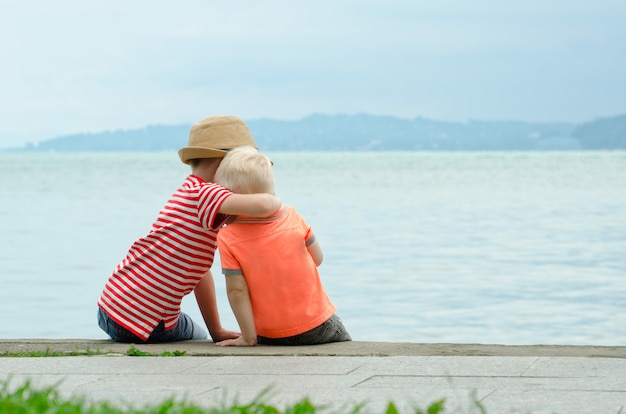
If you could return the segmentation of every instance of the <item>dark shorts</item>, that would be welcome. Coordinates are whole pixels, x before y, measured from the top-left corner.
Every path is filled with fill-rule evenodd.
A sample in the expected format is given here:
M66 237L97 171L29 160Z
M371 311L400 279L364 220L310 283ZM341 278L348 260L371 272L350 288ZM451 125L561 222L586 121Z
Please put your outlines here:
M101 329L109 335L111 339L117 342L130 343L153 343L170 342L184 340L202 340L207 339L207 334L205 330L198 325L187 315L181 312L177 324L171 330L165 330L163 321L161 321L153 331L147 340L142 339L117 323L106 314L100 307L98 310L98 323Z
M259 344L274 345L314 345L334 342L351 341L351 337L345 328L341 320L338 316L334 315L319 326L311 330L301 334L289 337L281 338L270 338L258 336L257 340Z

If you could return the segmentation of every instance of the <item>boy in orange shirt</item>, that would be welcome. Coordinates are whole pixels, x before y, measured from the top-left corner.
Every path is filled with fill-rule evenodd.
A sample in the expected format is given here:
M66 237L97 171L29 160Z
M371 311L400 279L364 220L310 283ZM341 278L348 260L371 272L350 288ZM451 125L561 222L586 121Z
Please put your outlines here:
M352 340L340 319L335 314L335 308L322 285L317 268L323 260L322 250L311 229L293 207L283 205L278 211L269 217L263 218L239 215L234 222L225 226L218 234L218 242L222 271L225 275L228 298L242 333L240 337L217 342L217 346L253 346L257 344L284 345L308 345ZM250 145L231 149L220 165L215 175L216 182L236 193L247 194L263 193L274 194L274 183L271 160Z

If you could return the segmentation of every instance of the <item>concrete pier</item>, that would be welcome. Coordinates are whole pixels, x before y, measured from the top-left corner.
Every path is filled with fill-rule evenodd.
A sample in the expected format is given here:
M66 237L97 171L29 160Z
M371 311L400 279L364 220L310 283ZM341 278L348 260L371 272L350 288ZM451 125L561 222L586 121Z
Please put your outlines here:
M136 407L156 404L168 398L184 399L202 406L217 407L236 400L245 404L267 390L263 401L281 408L307 397L315 406L326 406L329 412L347 412L362 403L364 413L384 413L389 402L393 402L401 413L424 409L434 402L445 398L446 413L479 413L482 406L489 413L607 413L626 414L626 347L580 346L516 346L477 344L436 344L353 342L297 347L260 346L248 348L221 348L208 341L187 341L165 344L146 345L136 344L133 348L153 356L126 356L131 344L121 344L106 340L55 340L17 339L0 341L0 381L9 381L9 387L16 387L29 380L35 388L55 385L63 397L79 396L92 401L105 400ZM23 357L30 354L57 355L49 358ZM177 357L164 357L166 353L185 354Z

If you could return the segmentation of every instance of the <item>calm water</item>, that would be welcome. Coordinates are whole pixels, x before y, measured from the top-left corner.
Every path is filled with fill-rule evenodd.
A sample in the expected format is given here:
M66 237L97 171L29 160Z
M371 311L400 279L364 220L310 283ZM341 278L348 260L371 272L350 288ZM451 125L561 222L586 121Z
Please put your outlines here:
M325 261L320 269L325 286L355 340L466 343L626 345L626 153L406 153L273 153L278 192L286 204L294 205L312 226L325 251ZM111 154L0 154L0 328L0 338L106 338L95 323L96 300L106 278L134 240L145 234L166 198L181 184L189 170L171 153ZM225 295L218 260L213 268L223 322L227 328L237 329ZM193 297L187 297L182 309L201 320Z

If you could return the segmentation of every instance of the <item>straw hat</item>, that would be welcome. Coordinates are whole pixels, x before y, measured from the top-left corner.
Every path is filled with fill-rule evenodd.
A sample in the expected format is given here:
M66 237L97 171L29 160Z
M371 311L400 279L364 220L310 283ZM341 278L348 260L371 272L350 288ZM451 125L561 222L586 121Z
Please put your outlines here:
M255 147L257 146L246 124L239 118L235 116L213 116L204 119L194 124L191 128L188 142L188 146L181 148L178 152L180 158L183 163L188 164L190 159L205 158L223 158L229 150L237 146L248 145Z

